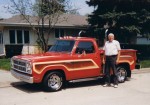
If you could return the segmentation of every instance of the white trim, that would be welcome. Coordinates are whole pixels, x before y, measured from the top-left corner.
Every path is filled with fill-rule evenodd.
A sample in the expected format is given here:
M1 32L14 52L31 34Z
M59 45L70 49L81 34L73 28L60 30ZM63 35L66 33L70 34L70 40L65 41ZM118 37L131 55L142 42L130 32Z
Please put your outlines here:
M17 42L17 30L15 30L15 44L19 44Z

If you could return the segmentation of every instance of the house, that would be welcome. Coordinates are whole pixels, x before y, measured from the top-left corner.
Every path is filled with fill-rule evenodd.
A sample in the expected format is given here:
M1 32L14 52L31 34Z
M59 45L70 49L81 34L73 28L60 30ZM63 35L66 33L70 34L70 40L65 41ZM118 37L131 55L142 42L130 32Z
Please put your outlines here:
M12 57L13 55L26 54L32 54L39 53L38 47L36 42L38 37L37 36L37 35L32 29L30 25L22 16L18 15L17 15L7 19L1 19L0 22L0 55L5 55L8 57ZM64 36L77 36L81 29L82 30L86 29L89 25L87 21L87 17L85 16L76 15L72 14L64 14L60 16L60 20L62 17L63 19L66 18L66 20L62 21L60 21L57 23L55 25L49 36L48 45L53 45L57 37L58 38ZM39 27L39 25L37 23L36 17L30 16L29 18L31 22L35 27ZM48 21L45 21L44 25L45 31L48 27ZM46 34L46 30L44 34L45 36Z
M138 34L137 37L137 43L136 44L146 45L150 45L150 35L147 35L147 37L143 37L143 36Z

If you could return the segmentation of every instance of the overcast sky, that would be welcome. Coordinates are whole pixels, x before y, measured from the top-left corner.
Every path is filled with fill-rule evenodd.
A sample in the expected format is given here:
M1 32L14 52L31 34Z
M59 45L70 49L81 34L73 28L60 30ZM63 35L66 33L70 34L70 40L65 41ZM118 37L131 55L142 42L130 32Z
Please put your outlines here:
M94 10L93 9L92 7L88 7L88 6L85 1L90 1L88 0L70 0L72 5L73 5L73 7L77 8L79 13L82 15L85 15L90 13ZM10 5L10 0L0 0L0 18L8 18L12 16L13 15L9 13L5 8L6 7Z

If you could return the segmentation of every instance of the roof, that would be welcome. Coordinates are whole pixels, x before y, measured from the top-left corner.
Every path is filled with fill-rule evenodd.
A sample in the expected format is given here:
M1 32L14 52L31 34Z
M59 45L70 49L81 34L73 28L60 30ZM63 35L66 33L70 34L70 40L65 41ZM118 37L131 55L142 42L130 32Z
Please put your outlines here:
M55 27L85 27L89 26L87 19L87 17L85 16L70 14L62 14L59 18L58 22L57 23L56 25L55 23ZM0 20L0 26L30 26L29 23L30 22L26 22L28 21L24 19L23 16L19 15L16 15L12 17L7 19ZM38 26L38 17L34 16L27 16L28 20L32 23L32 25ZM46 19L47 17L45 19L45 21L44 25L46 26L50 25L47 23L49 23L48 19ZM53 21L55 21L54 19Z

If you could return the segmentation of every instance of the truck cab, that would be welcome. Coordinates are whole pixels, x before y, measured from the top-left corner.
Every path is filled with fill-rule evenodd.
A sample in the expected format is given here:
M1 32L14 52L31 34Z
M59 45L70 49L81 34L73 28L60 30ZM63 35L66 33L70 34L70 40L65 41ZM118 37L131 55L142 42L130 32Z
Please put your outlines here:
M104 52L102 49L98 48L98 46L95 39L94 38L80 37L66 37L62 38L59 38L56 42L48 51L48 52L42 54L24 55L14 56L11 60L11 72L13 76L23 81L30 83L42 83L46 91L56 91L61 90L66 81L73 82L91 80L99 78L101 78L104 76L102 60L104 56ZM119 61L117 65L118 74L118 78L119 82L123 82L125 81L127 77L131 77L131 70L135 69L136 54L136 50L129 49L127 50L121 50L121 54L119 58Z

